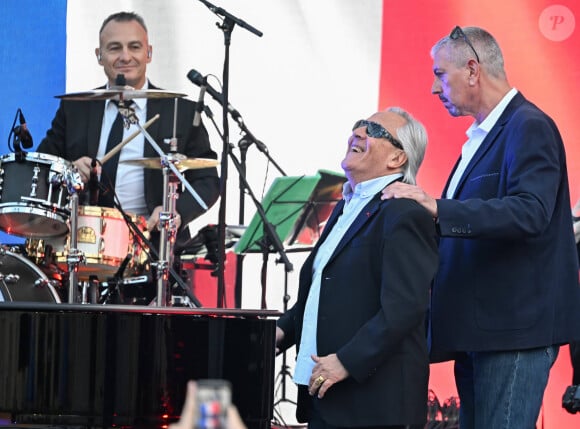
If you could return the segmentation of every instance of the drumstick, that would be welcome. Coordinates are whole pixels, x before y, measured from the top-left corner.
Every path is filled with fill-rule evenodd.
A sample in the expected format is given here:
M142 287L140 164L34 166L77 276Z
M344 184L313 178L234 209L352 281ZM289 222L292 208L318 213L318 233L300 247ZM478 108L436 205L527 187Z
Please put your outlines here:
M99 162L101 165L105 163L110 159L118 152L122 149L121 148L141 133L140 129L129 136L118 144L101 158ZM142 126L143 130L147 128L161 116L157 114L153 117Z

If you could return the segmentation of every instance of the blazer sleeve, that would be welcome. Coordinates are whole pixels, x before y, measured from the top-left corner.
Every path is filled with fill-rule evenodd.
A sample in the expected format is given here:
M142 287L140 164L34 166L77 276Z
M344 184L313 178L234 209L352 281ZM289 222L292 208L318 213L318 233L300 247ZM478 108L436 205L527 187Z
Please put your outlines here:
M200 169L194 169L186 171L184 175L188 182L208 207L214 206L219 196L219 180L216 166L215 167ZM191 126L183 153L189 158L202 158L217 159L217 154L211 148L208 133L203 123L198 127ZM182 226L206 212L187 190L184 190L178 199L176 207L182 218Z
M538 235L547 228L557 203L558 194L557 190L562 186L562 178L565 167L563 144L554 123L545 115L533 108L525 107L519 110L501 130L490 146L483 160L476 165L468 176L456 199L442 199L437 201L438 211L438 226L440 235L446 237L519 239Z
M51 128L49 128L45 136L37 148L37 152L45 153L61 157L68 160L65 142L66 140L66 119L63 102L61 101L51 124Z

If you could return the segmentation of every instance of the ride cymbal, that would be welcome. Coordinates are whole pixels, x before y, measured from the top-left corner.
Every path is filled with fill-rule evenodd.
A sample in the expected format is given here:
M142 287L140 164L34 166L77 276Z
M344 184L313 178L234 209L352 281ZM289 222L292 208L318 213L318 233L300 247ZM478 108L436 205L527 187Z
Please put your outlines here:
M113 87L106 89L98 89L80 92L69 93L55 96L57 99L81 101L88 100L128 100L140 98L181 98L186 96L186 94L163 90L153 89L148 89L136 90L128 86L121 87Z
M172 162L180 172L192 169L200 169L214 167L219 165L219 161L214 159L200 158L189 158L182 154L167 154L167 161ZM118 161L121 163L138 166L141 166L145 168L158 169L163 169L163 158L156 157L152 158L138 158Z

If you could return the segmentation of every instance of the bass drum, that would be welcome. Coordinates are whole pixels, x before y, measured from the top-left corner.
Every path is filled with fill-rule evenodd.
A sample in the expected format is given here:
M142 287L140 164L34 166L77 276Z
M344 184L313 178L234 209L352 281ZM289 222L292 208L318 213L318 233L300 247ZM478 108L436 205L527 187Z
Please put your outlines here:
M54 285L55 281L50 281L44 273L30 261L24 257L6 250L0 250L0 301L22 301L39 302L60 303L61 299Z

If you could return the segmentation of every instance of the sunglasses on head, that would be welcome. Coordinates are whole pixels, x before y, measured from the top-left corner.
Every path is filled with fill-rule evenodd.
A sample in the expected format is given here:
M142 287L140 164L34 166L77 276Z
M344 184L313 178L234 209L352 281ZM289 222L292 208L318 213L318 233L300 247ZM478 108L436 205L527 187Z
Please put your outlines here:
M366 132L367 136L374 138L384 138L388 140L392 145L399 149L404 150L404 149L400 141L396 139L393 135L382 126L378 123L366 120L361 119L356 122L353 127L353 131L358 128L362 127L366 127Z
M480 63L480 60L476 50L466 35L461 28L462 27L456 26L452 31L449 37L452 40L463 39L473 52L476 58L478 63Z

